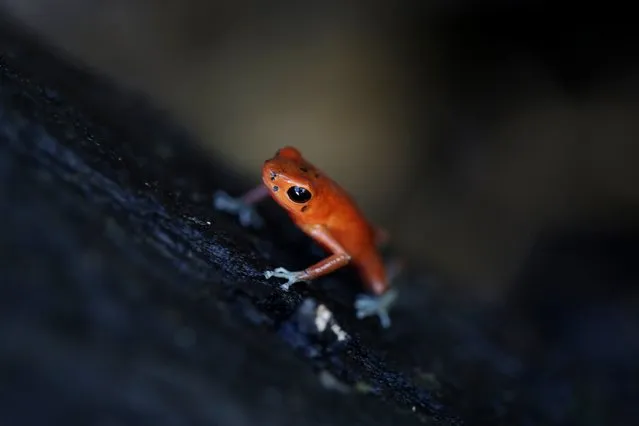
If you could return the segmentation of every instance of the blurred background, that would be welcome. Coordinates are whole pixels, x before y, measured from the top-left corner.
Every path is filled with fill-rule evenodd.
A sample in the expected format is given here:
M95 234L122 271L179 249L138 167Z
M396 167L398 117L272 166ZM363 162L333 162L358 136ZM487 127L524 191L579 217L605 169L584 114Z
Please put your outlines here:
M431 265L468 294L495 301L508 292L539 238L550 230L583 226L597 231L622 226L634 227L639 200L637 93L639 89L635 24L623 25L623 14L613 2L575 8L556 2L406 2L290 2L171 0L159 2L142 0L0 0L2 10L85 65L149 96L191 131L212 156L232 166L245 181L259 183L261 162L282 145L291 144L350 191L373 220L391 231L397 249L412 262Z

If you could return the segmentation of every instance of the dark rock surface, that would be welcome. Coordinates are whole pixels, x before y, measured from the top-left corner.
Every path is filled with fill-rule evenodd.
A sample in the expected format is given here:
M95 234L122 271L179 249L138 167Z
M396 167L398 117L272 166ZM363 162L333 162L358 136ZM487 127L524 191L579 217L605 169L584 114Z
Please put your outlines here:
M619 321L599 333L612 338L606 331L624 329L625 345L603 362L575 364L574 353L588 351L562 338L561 344L539 343L527 323L538 311L522 319L517 312L485 312L447 301L446 296L405 288L406 297L393 312L393 328L382 332L375 320L356 321L351 305L360 285L347 270L333 275L314 285L299 285L287 294L262 277L262 271L273 266L305 264L318 256L310 243L275 208L263 207L270 228L259 232L241 228L235 219L212 209L211 196L217 188L236 194L252 185L196 151L183 131L172 128L165 118L98 79L78 71L6 27L0 33L0 292L1 350L0 425L70 424L229 425L433 425L636 424L637 356L636 309L621 319L600 309L598 316L589 316L599 329L613 319ZM329 309L333 316L326 331L320 332L316 323ZM555 267L543 264L533 268L550 270L550 276L531 276L551 284ZM591 393L578 400L576 389L596 389L607 398ZM561 323L575 325L573 316ZM564 331L578 341L580 334Z
M98 87L17 38L4 34L1 59L0 159L3 284L0 297L3 347L0 357L3 367L2 425L61 424L72 414L92 424L243 424L302 425L419 423L419 417L433 418L433 424L461 424L434 395L415 386L409 379L385 362L380 352L352 338L342 344L334 333L314 334L314 315L295 315L303 298L297 290L284 295L260 273L274 263L296 258L237 225L235 220L211 209L211 194L225 181L219 168L188 149L186 139L175 131L171 133L161 119L123 110L101 122L72 100L74 92L93 91L98 105L92 112L111 108L109 87ZM345 394L323 388L319 377L334 377L369 388L373 396ZM58 77L72 85L66 92L52 83ZM346 303L339 307L344 318L352 314ZM153 140L159 147L139 140Z

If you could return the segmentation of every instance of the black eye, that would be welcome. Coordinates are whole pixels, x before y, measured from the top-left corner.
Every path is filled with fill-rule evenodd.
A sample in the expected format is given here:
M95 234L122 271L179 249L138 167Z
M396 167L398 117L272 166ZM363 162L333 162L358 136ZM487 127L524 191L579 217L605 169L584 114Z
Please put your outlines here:
M297 186L293 186L288 189L287 194L288 196L293 202L302 204L308 202L312 196L311 192L306 189L302 187Z

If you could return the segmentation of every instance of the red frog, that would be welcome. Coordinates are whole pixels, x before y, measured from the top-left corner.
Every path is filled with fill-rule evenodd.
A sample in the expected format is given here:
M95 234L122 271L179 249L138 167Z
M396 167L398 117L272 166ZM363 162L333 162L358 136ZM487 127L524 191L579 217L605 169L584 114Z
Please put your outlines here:
M281 266L263 273L267 279L275 277L287 280L281 287L285 292L296 282L313 280L348 265L356 267L366 287L372 294L362 294L358 296L355 305L358 319L373 315L379 316L382 327L388 328L391 322L387 311L397 297L397 292L390 288L390 282L398 271L397 267L391 268L390 276L378 251L389 240L386 232L371 225L349 194L333 180L312 164L305 160L297 148L285 147L278 150L274 157L265 161L262 170L262 184L238 199L232 198L220 191L215 196L215 208L239 215L241 223L246 226L250 225L261 226L261 220L254 211L253 205L270 195L277 203L287 211L292 220L299 228L323 247L331 255L317 263L299 271L289 271Z

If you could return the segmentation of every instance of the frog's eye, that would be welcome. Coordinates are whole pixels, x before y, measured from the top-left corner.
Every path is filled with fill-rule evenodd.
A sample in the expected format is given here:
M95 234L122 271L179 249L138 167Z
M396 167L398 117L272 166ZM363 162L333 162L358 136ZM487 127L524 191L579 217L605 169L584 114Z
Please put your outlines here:
M311 192L305 188L297 186L292 186L287 190L287 194L290 200L296 203L302 204L308 202L312 197Z

